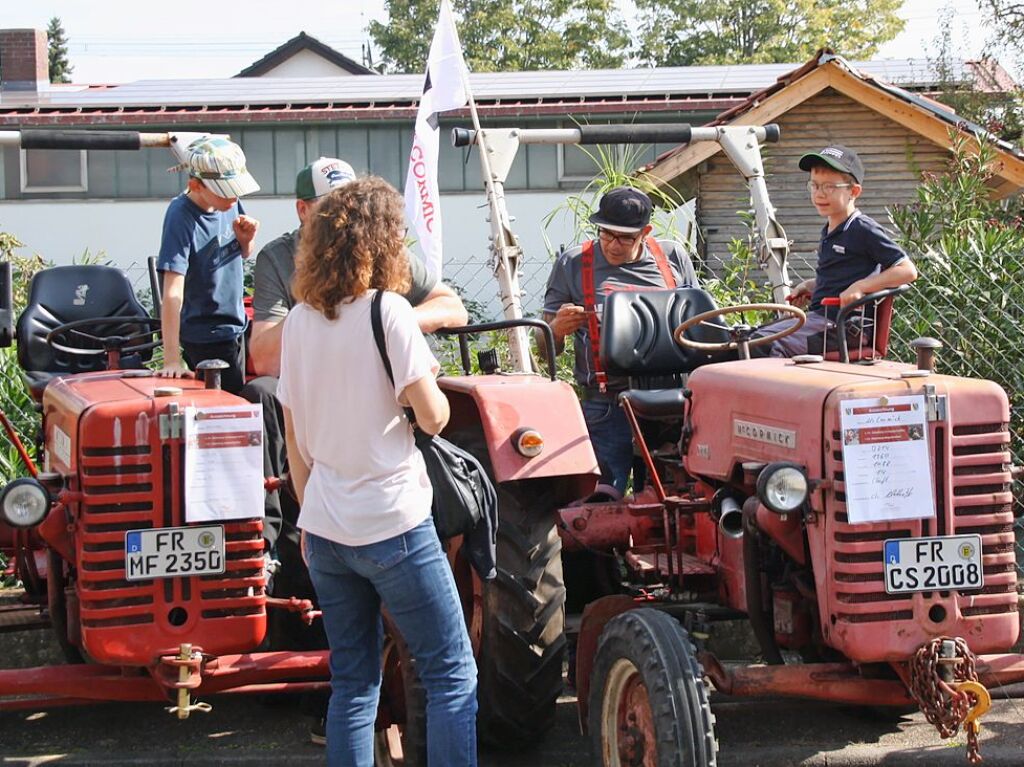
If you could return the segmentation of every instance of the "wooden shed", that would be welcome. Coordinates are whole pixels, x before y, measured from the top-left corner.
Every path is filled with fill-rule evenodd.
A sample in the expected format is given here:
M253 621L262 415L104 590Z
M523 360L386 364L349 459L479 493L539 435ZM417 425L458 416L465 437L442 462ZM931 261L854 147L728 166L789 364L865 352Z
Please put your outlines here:
M889 223L887 209L896 204L913 201L922 173L943 171L951 155L951 131L963 133L972 143L985 133L979 126L968 124L947 107L927 97L888 84L856 70L843 59L824 49L805 65L780 78L776 84L752 96L742 104L721 114L708 125L777 123L781 128L781 141L763 147L767 186L778 217L792 243L790 265L800 277L811 276L823 221L810 203L806 185L809 176L797 167L799 156L835 142L857 150L867 172L859 207L884 225ZM649 175L681 191L686 198L696 197L696 215L702 238L701 250L712 271L729 256L729 241L748 236L740 212L749 209L749 196L742 178L716 144L708 142L677 147L643 169ZM1024 154L1005 142L997 142L1001 162L992 193L999 198L1014 194L1024 187Z

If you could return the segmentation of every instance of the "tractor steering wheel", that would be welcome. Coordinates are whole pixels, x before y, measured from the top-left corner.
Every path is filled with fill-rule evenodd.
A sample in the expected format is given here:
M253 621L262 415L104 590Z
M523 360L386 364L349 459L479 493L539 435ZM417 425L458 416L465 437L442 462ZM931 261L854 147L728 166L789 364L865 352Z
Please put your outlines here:
M738 349L743 342L749 347L756 347L770 344L793 333L805 324L806 316L802 310L794 306L779 304L747 304L720 308L701 313L681 323L673 333L674 340L682 347L705 351L722 351ZM763 337L742 339L733 333L733 327L725 327L732 337L730 341L715 343L693 341L685 336L687 330L701 324L713 324L708 321L729 314L740 314L751 311L769 311L788 315L797 321L791 326ZM722 324L712 326L722 328Z
M112 351L118 355L146 351L161 345L163 339L152 340L152 336L160 331L160 320L152 317L127 315L126 316L85 318L61 324L51 330L45 337L45 342L53 349L70 355L91 357L109 355ZM126 325L145 325L148 329L124 335L114 335L100 336L87 332L81 328L112 327L120 327ZM72 337L77 337L99 344L99 348L84 348L67 345ZM133 341L139 340L149 338L147 342L132 345Z

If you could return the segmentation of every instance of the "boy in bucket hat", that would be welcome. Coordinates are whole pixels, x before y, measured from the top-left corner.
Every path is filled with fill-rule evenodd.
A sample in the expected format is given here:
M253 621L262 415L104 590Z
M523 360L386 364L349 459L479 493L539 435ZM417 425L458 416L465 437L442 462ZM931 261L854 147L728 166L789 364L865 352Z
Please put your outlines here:
M624 493L634 462L632 433L625 415L617 402L617 395L629 386L626 378L604 375L594 351L597 345L591 342L600 332L599 317L607 295L616 290L656 290L679 287L698 287L698 281L688 253L679 242L650 238L652 202L648 195L635 188L623 186L611 189L600 198L597 212L588 218L597 230L597 237L563 252L556 261L548 280L542 315L553 331L557 353L561 353L566 337L573 336L575 349L574 375L583 392L582 408L602 474L602 482L613 486L618 493ZM639 470L633 485L640 484Z
M205 359L221 359L229 364L222 377L223 389L237 393L244 383L244 332L247 321L243 306L243 281L241 259L252 255L258 222L245 214L238 198L259 190L259 185L247 170L245 157L240 147L224 137L208 136L193 141L187 148L183 162L174 169L187 171L189 177L186 191L172 200L165 215L157 268L163 273L161 316L165 362L160 375L175 377L190 375L189 370Z
M873 292L913 282L917 277L917 269L904 251L894 242L879 224L856 208L856 201L862 192L865 173L863 164L855 151L841 144L832 144L817 152L805 154L799 159L799 168L810 173L807 186L812 202L819 214L828 220L821 233L815 277L799 283L789 298L795 305L807 307L807 320L800 330L775 342L770 349L760 353L780 357L789 357L806 353L821 353L824 333L838 312L838 308L822 306L823 298L839 298L842 307ZM765 335L782 329L794 320L784 320L759 329L755 335ZM829 346L836 349L834 341L830 338Z

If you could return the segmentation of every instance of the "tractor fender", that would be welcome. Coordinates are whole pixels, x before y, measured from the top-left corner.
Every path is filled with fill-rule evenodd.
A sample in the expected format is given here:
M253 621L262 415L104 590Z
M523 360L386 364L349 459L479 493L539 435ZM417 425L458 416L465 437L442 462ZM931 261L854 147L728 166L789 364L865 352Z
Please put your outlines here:
M583 611L577 640L575 664L576 669L577 707L581 734L587 734L589 727L589 698L590 678L598 647L600 637L607 623L620 614L644 606L628 595L619 594L602 597L588 604Z
M445 434L482 430L495 482L552 477L574 477L579 479L579 497L590 491L599 473L598 466L578 399L569 384L532 375L444 376L437 381L450 400L451 416ZM543 452L532 458L520 454L514 445L520 429L535 429L543 436Z

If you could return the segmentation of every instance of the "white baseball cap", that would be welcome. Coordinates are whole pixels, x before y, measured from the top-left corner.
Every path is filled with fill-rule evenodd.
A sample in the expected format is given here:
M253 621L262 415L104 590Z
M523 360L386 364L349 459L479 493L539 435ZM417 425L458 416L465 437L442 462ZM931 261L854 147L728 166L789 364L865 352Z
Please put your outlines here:
M333 189L342 185L356 178L356 174L351 165L341 159L322 157L300 170L296 179L296 199L307 200L317 199L327 194Z

